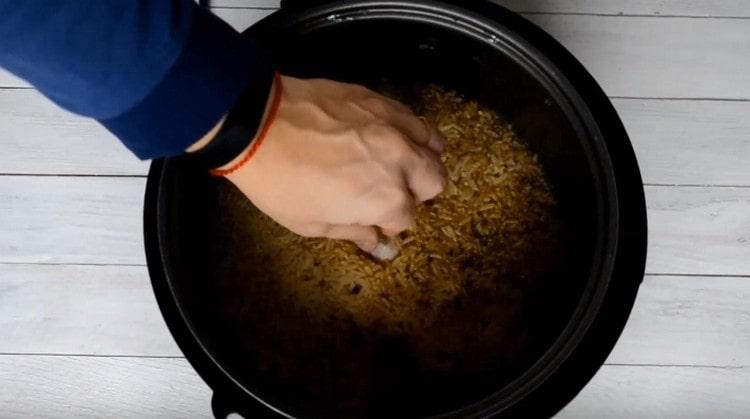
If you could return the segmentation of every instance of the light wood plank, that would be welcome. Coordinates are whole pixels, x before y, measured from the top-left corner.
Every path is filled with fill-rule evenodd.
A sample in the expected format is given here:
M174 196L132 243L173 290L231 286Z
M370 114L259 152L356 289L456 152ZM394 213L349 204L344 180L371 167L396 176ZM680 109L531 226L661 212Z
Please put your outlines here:
M212 9L214 13L235 28L240 31L244 30L264 17L274 12L274 8L268 9L244 9L224 8Z
M624 332L607 361L616 364L632 364L737 366L750 365L750 295L750 278L663 276L647 276L640 288L636 302Z
M646 271L653 273L714 274L731 275L750 275L750 188L692 188L646 187L647 196L649 227L649 253Z
M0 265L0 353L21 353L162 356L182 356L159 312L145 267L114 266L16 265Z
M6 417L28 416L41 417L209 417L210 391L183 359L159 359L11 356L1 356L0 361L0 377L5 385L0 395L0 409ZM651 367L646 366L604 366L592 381L558 417L585 418L683 417L688 418L719 417L745 417L750 409L750 371L746 368Z
M750 156L750 102L682 101L616 99L612 101L625 125L636 153L645 183L666 184L719 185L750 185L750 164L746 164Z
M553 35L577 56L600 83L609 95L627 97L653 97L750 99L750 71L736 71L748 67L747 58L750 54L750 25L746 20L724 19L662 18L574 15L526 15L529 19ZM219 9L225 19L231 17L231 24L239 30L245 29L257 20L257 9Z
M39 354L153 356L181 356L165 326L157 307L145 268L117 266L76 266L0 265L0 353ZM750 279L746 278L648 276L641 287L637 301L627 327L607 362L618 364L673 364L727 366L750 365L750 308L747 303L750 298Z
M214 0L209 2L213 11L228 7L231 8L277 8L280 6L281 0Z
M746 164L750 151L750 102L690 101L676 101L629 99L615 99L614 103L626 126L637 154L645 182L659 184L750 185L750 165ZM139 161L108 132L92 121L61 110L33 90L0 90L0 123L0 141L3 151L0 155L0 167L3 173L24 174L90 174L113 175L146 175L149 163Z
M555 37L575 55L595 77L610 96L637 97L720 98L750 99L750 71L746 71L750 54L750 24L745 20L716 19L656 18L558 15L532 15L527 17Z
M647 367L643 366L604 366L589 384L557 417L562 418L588 419L609 418L739 418L748 417L750 410L750 368Z
M666 15L676 15L714 17L745 17L750 16L750 8L747 3L742 0L663 0L659 1L647 0L630 0L625 2L617 0L493 0L494 2L517 12L550 13L620 14L651 15L655 16ZM211 4L217 7L243 7L248 8L259 7L266 8L279 6L280 0L213 0Z
M94 121L65 111L55 105L35 90L27 89L0 90L0 145L3 151L0 155L0 169L1 173L70 174L146 174L148 169L148 163L139 160L133 155L110 133Z
M630 0L626 1L614 0L493 0L496 2L518 12L551 13L578 13L626 15L648 15L657 16L670 15L716 17L745 17L750 16L750 9L747 2L740 0Z
M610 95L629 97L658 97L750 99L750 71L740 71L748 66L746 57L750 56L750 27L745 20L729 19L662 18L577 15L526 15L533 21L556 37L584 63ZM241 31L271 11L258 9L217 9L218 14Z
M27 87L30 85L25 81L12 74L6 70L0 67L0 87Z
M210 418L210 390L184 359L112 358L87 357L11 356L0 356L0 382L4 383L0 396L0 416L6 418L24 417L57 418L74 417L93 418Z
M639 299L626 332L608 362L613 363L656 363L711 362L720 365L735 365L747 362L746 351L748 340L748 310L745 303L750 289L750 282L743 278L682 278L656 277L647 279L640 292ZM53 416L62 412L76 414L91 401L76 398L68 405L53 403L69 390L56 388L63 381L85 391L99 380L108 382L105 394L97 393L96 416L107 415L109 410L144 414L151 411L153 399L143 394L143 390L132 385L143 382L158 392L162 382L175 386L175 370L184 378L189 378L191 371L172 367L181 360L167 360L169 367L152 365L163 360L148 360L145 368L138 359L138 365L114 366L110 362L122 363L124 359L54 357L54 364L48 366L39 360L47 357L18 357L22 362L4 363L0 356L0 377L14 393L5 400L0 395L0 411L8 412L34 406L29 412ZM655 400L675 401L683 391L704 401L713 397L726 405L725 391L748 377L737 380L732 374L736 369L688 368L666 368L613 366L604 368L594 381L566 411L564 417L593 417L620 412L626 417L632 417L651 408ZM123 297L122 289L112 282L113 276L102 267L72 267L73 271L89 270L88 274L102 276L99 287L78 279L57 286L44 277L43 283L32 284L39 277L33 270L59 270L61 275L69 274L70 268L32 266L30 270L21 269L16 273L33 279L18 283L11 278L10 288L28 287L30 296L39 292L55 295L58 301L70 301L72 307L82 298L101 298L100 306L110 306L113 310L138 308L121 306L116 302ZM101 337L89 333L93 325L117 330L122 323L101 315L101 310L82 308L92 314L69 322L68 342L82 340L75 349L84 353ZM66 312L62 306L59 310L44 311L37 321L51 322L53 327ZM17 291L8 300L2 292L2 308L8 303L22 305L39 301L36 297L18 299ZM42 332L36 347L46 353L50 339L53 343L61 336ZM137 410L114 396L126 394L148 410ZM670 390L653 399L645 398L656 385L655 381ZM660 413L669 416L689 411L672 410L675 405L665 403ZM29 400L16 396L15 391L25 395L47 394L50 398ZM148 324L159 317L154 313L139 327L148 331L152 329ZM629 410L622 410L618 403L624 396L632 402ZM128 346L131 339L144 340L140 336L120 336L121 344ZM101 377L99 370L111 372L121 381L111 381L109 375ZM179 385L172 389L186 397L193 397ZM147 293L151 290L141 280L136 287ZM91 294L90 288L100 289L101 293ZM167 376L163 380L154 382L156 376ZM199 405L190 405L191 409L206 408ZM130 371L125 377L120 374L122 370ZM35 389L18 386L38 385ZM2 285L9 284L4 274ZM93 359L95 366L89 366L89 359ZM1 330L7 330L8 324L3 324ZM22 376L28 380L18 384ZM637 368L633 373L627 368ZM730 404L731 409L740 408Z
M222 8L269 8L274 9L280 7L281 0L214 0L210 2L211 9L215 11Z
M14 176L0 178L0 262L29 262L132 264L143 264L141 217L145 178L66 178ZM750 188L723 188L647 186L646 190L649 210L649 254L647 271L651 273L737 275L750 275Z
M142 242L142 208L145 178L134 178L15 177L0 177L0 262L102 263L109 264L145 264Z

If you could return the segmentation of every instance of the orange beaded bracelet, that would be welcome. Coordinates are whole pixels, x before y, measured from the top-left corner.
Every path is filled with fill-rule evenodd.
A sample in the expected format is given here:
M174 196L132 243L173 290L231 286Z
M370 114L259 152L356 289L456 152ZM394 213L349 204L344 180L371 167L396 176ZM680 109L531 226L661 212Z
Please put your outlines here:
M277 114L283 92L282 81L279 73L277 71L274 75L275 89L273 95L272 103L267 116L258 134L241 160L226 169L213 169L209 172L215 176L228 176L241 168L248 163L257 151L264 140Z

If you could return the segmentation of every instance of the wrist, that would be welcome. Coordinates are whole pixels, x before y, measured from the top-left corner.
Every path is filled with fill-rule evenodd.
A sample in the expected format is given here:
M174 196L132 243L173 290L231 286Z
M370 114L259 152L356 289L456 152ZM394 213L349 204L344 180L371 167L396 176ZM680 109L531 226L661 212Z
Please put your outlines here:
M208 169L213 169L223 167L229 164L246 150L250 142L260 131L268 103L274 80L274 72L269 60L261 60L258 65L254 67L248 82L237 99L231 107L215 125L206 134L187 149L188 153L185 158L194 165Z
M267 136L271 126L275 119L279 109L283 92L283 87L281 77L278 73L275 73L271 88L272 94L270 94L266 102L266 106L262 115L260 127L256 135L251 138L250 142L244 150L230 162L215 169L211 170L211 174L218 176L228 176L236 172L248 163L252 158L260 147Z
M269 92L260 122L258 131L249 141L247 145L237 156L227 163L216 168L213 168L219 171L224 171L236 166L246 157L250 150L256 143L261 135L265 135L263 132L263 127L270 124L269 118L273 106L275 93L277 88L276 76L270 86Z

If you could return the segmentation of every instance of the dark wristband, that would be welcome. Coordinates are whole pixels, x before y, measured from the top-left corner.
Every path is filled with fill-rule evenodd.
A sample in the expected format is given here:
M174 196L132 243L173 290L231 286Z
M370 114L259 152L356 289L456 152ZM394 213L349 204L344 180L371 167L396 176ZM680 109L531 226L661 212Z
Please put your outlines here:
M212 169L224 166L236 158L249 144L258 132L268 99L274 76L274 69L271 64L271 60L266 56L259 56L251 69L252 73L249 78L243 92L228 112L223 124L216 136L206 145L197 151L184 155L190 162L203 168Z

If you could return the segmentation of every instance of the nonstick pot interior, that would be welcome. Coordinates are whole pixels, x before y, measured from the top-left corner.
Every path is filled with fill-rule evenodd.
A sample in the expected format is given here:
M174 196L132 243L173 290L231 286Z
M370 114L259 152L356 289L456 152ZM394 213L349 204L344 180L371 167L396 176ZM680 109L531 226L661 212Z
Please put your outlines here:
M642 273L645 248L645 221L640 177L622 126L600 90L585 73L577 77L585 85L571 83L572 71L583 71L563 50L558 56L537 47L558 45L514 15L494 6L469 10L434 2L353 2L299 12L277 13L253 30L273 46L281 73L302 77L322 77L365 84L373 88L389 86L405 91L418 84L432 81L491 107L506 118L539 156L558 202L558 214L564 229L563 263L546 281L546 289L535 297L533 315L526 320L533 336L532 345L510 374L478 376L469 381L443 382L406 390L405 397L383 402L371 417L450 415L460 417L482 416L520 406L563 366L585 340L615 275L616 256L628 254L632 262L623 275L632 277L620 310L626 318ZM237 353L237 338L222 328L209 297L223 278L216 277L204 262L211 248L211 229L222 218L216 211L217 180L177 159L154 163L147 196L146 233L150 270L159 302L176 339L195 367L216 390L228 395L237 411L267 404L278 413L294 416L326 415L325 409L311 412L306 405L284 393L283 384L262 382L245 368L242 353ZM614 340L610 337L593 359L600 364ZM622 315L613 317L620 323L611 326L615 339L625 321ZM588 369L574 387L574 392L594 373ZM623 197L633 214L622 217ZM551 409L559 408L566 400L560 399Z

